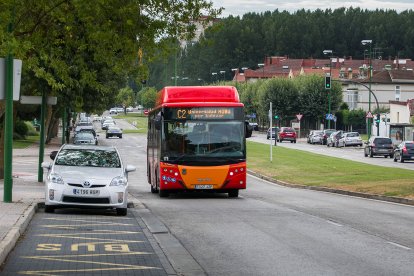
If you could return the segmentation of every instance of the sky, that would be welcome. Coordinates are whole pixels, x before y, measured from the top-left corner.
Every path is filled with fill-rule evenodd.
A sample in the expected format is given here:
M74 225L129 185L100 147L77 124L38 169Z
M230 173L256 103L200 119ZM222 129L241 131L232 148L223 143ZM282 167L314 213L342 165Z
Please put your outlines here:
M246 13L250 12L254 12L258 13L266 11L273 11L277 9L280 11L286 10L292 13L299 9L312 10L320 9L324 10L329 8L333 10L342 7L359 7L363 9L373 10L377 9L391 9L399 12L410 9L414 10L414 0L352 0L350 1L342 0L266 0L209 0L213 3L215 8L222 7L226 9L222 13L221 17L227 17L230 15L237 16L241 16Z

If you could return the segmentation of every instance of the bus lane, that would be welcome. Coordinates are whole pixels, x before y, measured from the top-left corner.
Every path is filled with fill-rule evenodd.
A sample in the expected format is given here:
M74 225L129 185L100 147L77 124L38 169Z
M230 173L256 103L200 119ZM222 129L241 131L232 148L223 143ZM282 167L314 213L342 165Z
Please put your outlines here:
M42 210L36 214L32 220L28 230L18 243L6 262L0 275L167 275L163 265L139 224L138 220L131 213L126 217L119 217L102 210L79 210L69 209L67 210L58 210L53 214L46 213Z

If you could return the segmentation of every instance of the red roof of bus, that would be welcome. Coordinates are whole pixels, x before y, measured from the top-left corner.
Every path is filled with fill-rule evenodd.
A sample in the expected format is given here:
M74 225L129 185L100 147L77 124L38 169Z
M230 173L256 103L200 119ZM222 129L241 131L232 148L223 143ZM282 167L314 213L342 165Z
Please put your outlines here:
M176 86L172 87L164 87L159 93L156 106L213 106L243 106L239 99L239 95L236 88L231 86Z

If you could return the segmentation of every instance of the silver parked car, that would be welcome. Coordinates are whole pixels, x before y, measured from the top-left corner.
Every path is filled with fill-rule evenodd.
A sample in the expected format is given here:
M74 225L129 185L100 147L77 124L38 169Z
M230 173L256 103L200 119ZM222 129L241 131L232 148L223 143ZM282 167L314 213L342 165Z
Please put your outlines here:
M312 131L309 138L309 143L312 144L322 144L323 135L323 131L319 131L315 130L316 131Z
M95 137L92 133L92 132L83 131L78 133L74 136L73 143L73 144L80 145L96 145L97 143L97 141Z
M128 173L136 170L135 166L124 165L116 148L105 146L93 146L63 145L59 151L51 153L50 157L54 160L53 163L47 162L42 162L42 167L48 170L45 186L45 212L53 212L56 208L63 207L88 207L116 209L117 215L127 215Z
M358 132L345 132L338 141L338 147L357 146L361 146L362 148L363 143L361 138Z

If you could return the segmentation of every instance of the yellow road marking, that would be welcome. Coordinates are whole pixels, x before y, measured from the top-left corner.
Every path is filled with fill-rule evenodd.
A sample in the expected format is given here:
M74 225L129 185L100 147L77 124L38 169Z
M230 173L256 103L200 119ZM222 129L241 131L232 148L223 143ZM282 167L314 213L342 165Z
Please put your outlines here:
M84 237L72 236L68 235L68 236L61 234L41 234L36 236L46 237L63 238L77 239L82 240L95 240L108 241L112 243L119 242L125 242L132 243L145 242L143 241L132 241L128 240L128 241L120 239L110 239L102 238Z
M59 257L70 258L89 257L102 256L106 256L133 255L152 255L155 253L145 252L129 252L125 253L121 253L123 254L115 253L104 253L92 254L94 253L88 254L82 254L62 255L43 255L40 257L50 258ZM37 258L40 256L22 256L22 258L26 258L30 259Z
M100 235L109 233L112 234L139 234L143 232L139 231L128 231L104 230L95 230L91 231L85 232L80 232L68 234L58 234L61 235ZM50 234L39 234L41 235L37 235L37 236L48 235Z
M156 269L160 269L162 268L155 267L139 266L135 266L137 267L126 268L120 267L122 268L110 268L104 269L106 268L87 269L67 270L55 270L35 271L20 271L19 274L29 275L48 276L57 276L60 274L44 274L47 273L56 273L77 272L85 272L106 271L110 271L131 270L137 270Z
M47 220L64 221L68 221L68 219L66 218L43 218L43 220ZM131 220L132 218L125 217L123 218L108 217L108 220ZM90 222L90 220L80 219L71 219L70 221L88 222ZM104 220L107 218L103 217L98 218ZM104 223L106 222L101 222Z
M133 224L113 223L88 223L90 224L74 225L43 225L42 227L48 228L67 229L74 229L82 227L93 226L132 226L136 226Z

